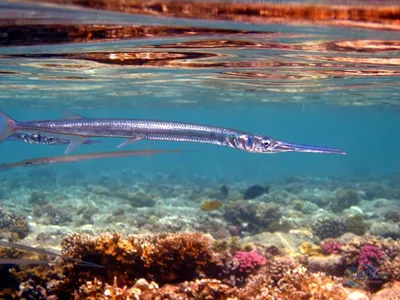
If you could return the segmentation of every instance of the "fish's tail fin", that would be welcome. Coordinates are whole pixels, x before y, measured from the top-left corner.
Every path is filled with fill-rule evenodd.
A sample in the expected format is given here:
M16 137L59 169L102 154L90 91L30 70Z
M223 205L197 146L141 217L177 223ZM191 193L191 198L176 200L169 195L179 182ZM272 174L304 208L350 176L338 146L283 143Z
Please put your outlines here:
M10 117L1 110L0 111L0 142L4 141L6 138L13 134L14 130L14 127L16 123L16 121Z

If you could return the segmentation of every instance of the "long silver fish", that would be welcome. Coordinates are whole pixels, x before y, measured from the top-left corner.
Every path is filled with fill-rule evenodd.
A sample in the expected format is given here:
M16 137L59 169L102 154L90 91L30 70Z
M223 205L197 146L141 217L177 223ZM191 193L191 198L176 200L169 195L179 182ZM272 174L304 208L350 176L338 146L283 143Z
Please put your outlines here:
M12 134L17 131L36 133L51 133L52 135L72 140L65 151L66 154L85 142L90 136L127 138L128 139L117 147L119 148L139 140L155 140L185 142L204 143L229 147L252 153L306 152L319 153L346 154L343 150L339 149L299 144L276 140L270 137L252 134L247 132L232 129L210 126L188 123L150 120L128 119L97 119L85 118L81 116L67 111L63 111L64 118L59 120L50 120L18 122L7 116L4 112L0 111L0 142Z
M60 138L56 137L39 134L32 134L21 132L16 132L7 138L7 140L16 141L22 142L30 144L43 145L68 145L70 142L70 140ZM100 143L100 141L90 140L86 140L83 144L91 145L96 143Z
M120 157L137 156L158 155L156 154L170 153L193 152L197 150L132 150L127 151L121 151L101 152L81 154L76 155L60 156L51 157L35 158L9 163L0 164L0 170L4 170L19 167L38 166L42 165L64 163L69 163L90 160L96 159L113 158Z

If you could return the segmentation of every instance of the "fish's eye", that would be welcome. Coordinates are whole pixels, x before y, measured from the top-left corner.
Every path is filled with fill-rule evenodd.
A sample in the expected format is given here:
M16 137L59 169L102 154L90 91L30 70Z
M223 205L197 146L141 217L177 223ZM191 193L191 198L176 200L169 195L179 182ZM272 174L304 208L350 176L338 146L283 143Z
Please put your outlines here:
M32 165L32 162L31 161L27 161L26 160L25 165Z
M263 143L264 146L270 146L271 145L271 141L269 140L264 140Z

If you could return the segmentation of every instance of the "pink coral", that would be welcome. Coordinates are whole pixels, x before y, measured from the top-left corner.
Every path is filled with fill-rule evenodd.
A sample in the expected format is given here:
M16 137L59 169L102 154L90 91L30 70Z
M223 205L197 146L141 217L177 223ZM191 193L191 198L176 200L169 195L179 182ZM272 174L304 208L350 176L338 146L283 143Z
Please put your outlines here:
M365 266L366 265L376 264L376 263L380 264L380 260L383 258L383 254L381 250L376 246L370 245L364 245L360 250L360 254L358 260L359 265Z
M321 247L324 254L336 254L340 252L343 245L344 244L340 242L335 240L328 240L324 242Z
M238 262L238 268L239 272L244 273L253 273L254 270L267 263L267 259L256 251L245 252L243 251L237 251L232 259Z

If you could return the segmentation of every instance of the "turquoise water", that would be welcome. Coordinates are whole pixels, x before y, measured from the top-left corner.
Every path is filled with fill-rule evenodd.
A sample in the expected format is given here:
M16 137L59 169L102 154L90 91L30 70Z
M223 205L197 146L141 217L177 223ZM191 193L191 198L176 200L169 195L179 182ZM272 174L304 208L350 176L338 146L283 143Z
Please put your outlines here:
M357 176L389 174L398 170L400 163L398 152L400 138L397 131L400 127L399 106L398 58L399 50L373 52L367 46L362 52L343 49L287 50L282 46L326 44L331 41L394 41L399 38L399 33L351 28L270 24L259 25L193 20L160 18L101 12L44 8L34 16L42 23L54 23L59 16L61 23L101 23L190 26L259 31L257 34L226 35L127 40L121 41L31 46L1 47L0 70L4 72L1 76L0 104L2 110L18 120L49 119L61 117L61 109L67 109L89 117L141 118L185 121L234 128L289 141L341 148L348 152L347 156L294 153L270 155L256 155L214 146L141 141L126 148L139 149L146 147L154 149L174 148L201 150L195 153L159 156L151 159L137 157L80 163L67 167L76 169L86 165L85 170L131 169L140 172L175 172L179 174L195 173L207 176L217 175L228 180L238 178L251 181L271 180L285 176ZM191 59L181 61L181 66L112 65L73 57L98 52L111 53L141 51L161 52L208 53L210 57L191 61L202 63L202 66L189 68L183 65ZM2 163L29 158L63 154L63 147L36 146L13 142L5 142L0 145ZM238 41L250 45L212 48L176 47L175 43L215 41ZM109 139L99 145L79 148L75 153L115 149L120 141ZM23 18L27 12L17 5L13 12ZM239 72L261 74L260 78L241 76ZM398 60L391 63L370 60L374 58ZM352 58L360 59L359 62L342 62ZM64 168L64 166L43 166L42 168ZM362 64L362 58L370 61ZM374 72L384 74L374 76Z

